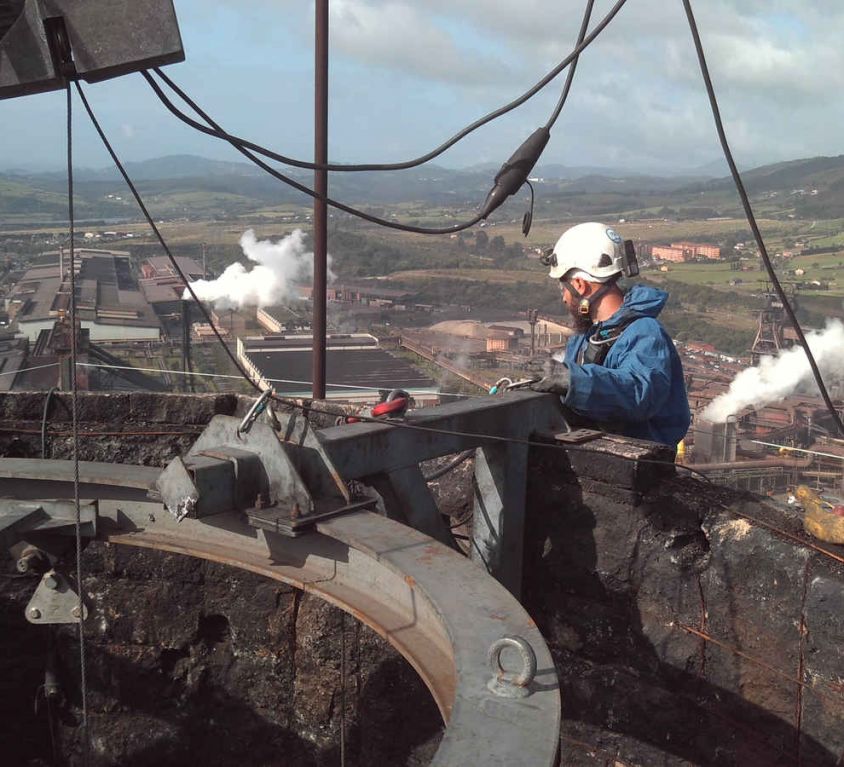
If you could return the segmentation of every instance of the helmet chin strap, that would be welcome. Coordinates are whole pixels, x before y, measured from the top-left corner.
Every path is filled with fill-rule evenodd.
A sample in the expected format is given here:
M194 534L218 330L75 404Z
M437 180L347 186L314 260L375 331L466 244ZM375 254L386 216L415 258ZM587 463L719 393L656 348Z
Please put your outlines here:
M578 304L578 314L582 317L590 317L593 304L599 300L604 295L616 284L618 278L612 278L604 283L588 297L580 293L566 280L561 280L564 287Z

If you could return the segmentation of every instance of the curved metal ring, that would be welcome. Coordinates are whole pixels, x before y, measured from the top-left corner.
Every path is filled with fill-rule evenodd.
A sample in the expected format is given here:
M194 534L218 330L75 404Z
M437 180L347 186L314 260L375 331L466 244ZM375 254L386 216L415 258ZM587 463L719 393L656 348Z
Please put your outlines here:
M218 514L206 521L187 519L178 524L169 514L158 514L162 504L148 500L143 489L157 472L146 467L85 464L81 468L86 496L99 499L97 539L191 555L241 568L285 582L316 595L345 610L384 637L414 667L431 692L448 726L431 767L454 767L479 763L491 767L520 764L550 767L557 762L561 710L558 682L550 653L533 621L509 592L470 561L414 529L365 511L325 520L317 526L319 532L295 538L250 528L239 514ZM502 630L507 632L508 645L520 638L539 659L534 689L508 684L507 689L521 691L524 695L503 695L489 687L489 661L485 649L500 640ZM0 460L0 476L14 476L15 494L39 498L39 490L66 495L72 488L72 461Z

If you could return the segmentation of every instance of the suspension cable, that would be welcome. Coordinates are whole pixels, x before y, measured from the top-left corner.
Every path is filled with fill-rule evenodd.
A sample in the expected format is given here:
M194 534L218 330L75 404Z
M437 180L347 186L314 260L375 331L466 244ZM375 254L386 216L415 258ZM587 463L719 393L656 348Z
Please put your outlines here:
M202 112L202 116L214 130L211 135L216 135L229 143L241 154L258 167L281 182L314 199L325 200L326 204L351 215L384 227L412 233L437 235L457 233L473 226L484 217L480 212L467 221L447 227L431 228L403 224L378 217L318 193L313 189L280 172L262 160L252 151L246 148L231 137L209 116ZM140 72L157 93L162 93L160 87L147 71ZM159 72L162 77L166 76Z
M199 308L204 317L235 367L246 381L261 394L262 389L249 375L224 340L213 322L207 309L197 296L190 282L171 251L149 212L135 185L132 181L105 134L90 105L79 82L75 81L75 86L90 119L101 140L136 201L144 217L158 240L174 269L181 279L190 295Z
M805 354L822 398L840 434L844 437L844 424L829 395L816 361L793 309L773 267L750 203L748 195L734 159L728 142L698 29L695 19L690 0L682 0L686 13L696 52L720 143L762 260L772 284L787 314Z
M134 184L116 154L87 100L78 80L75 85L88 115L106 149L133 195L147 221L176 271L184 283L190 295L197 304L215 336L242 377L259 393L264 393L259 384L253 380L221 336L204 304L199 300L191 285L160 232ZM360 421L388 425L392 427L473 439L483 442L507 443L566 450L571 452L588 451L584 446L561 445L522 438L517 438L464 432L389 420L357 415ZM312 413L334 417L336 413L279 396L273 394L272 399L282 405L300 410L306 414ZM709 478L687 466L666 461L618 456L622 459L642 463L676 466L711 483Z
M201 109L166 75L158 68L153 69L191 108L211 125L210 129L193 120L175 107L159 88L153 88L165 107L179 119L203 133L253 151L284 164L305 169L344 172L379 171L389 171L409 169L427 163L440 155L479 128L510 112L528 101L575 61L578 57L604 30L612 22L627 0L618 0L589 34L578 38L578 45L555 67L533 86L517 98L473 122L431 151L411 160L394 163L365 163L361 164L339 163L320 164L289 157L272 151L258 144L227 133L221 129L205 116ZM565 101L570 85L571 74L561 101ZM588 0L586 22L594 0ZM555 115L549 122L549 128L556 119ZM152 86L151 78L145 75Z
M563 90L556 106L545 127L549 130L554 126L567 100L572 84L579 59L579 54L572 59L568 70L566 79ZM584 41L594 4L594 0L587 0L587 2L576 45L575 50L580 49Z
M88 719L85 639L83 622L84 616L80 490L79 444L77 354L77 327L78 311L76 291L74 225L73 142L72 119L72 92L69 81L66 86L67 121L67 160L68 208L70 251L70 313L71 335L70 342L71 364L70 377L71 385L72 453L74 471L73 494L75 513L76 577L78 595L77 606L81 697L84 764L88 763L90 737Z

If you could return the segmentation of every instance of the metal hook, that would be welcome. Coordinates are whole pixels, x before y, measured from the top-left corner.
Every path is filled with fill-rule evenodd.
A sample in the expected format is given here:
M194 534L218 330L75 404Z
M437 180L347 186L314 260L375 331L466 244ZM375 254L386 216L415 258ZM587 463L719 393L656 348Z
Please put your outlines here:
M274 388L267 388L261 395L252 406L244 417L237 429L237 435L248 434L258 417L266 408L270 399L274 394Z

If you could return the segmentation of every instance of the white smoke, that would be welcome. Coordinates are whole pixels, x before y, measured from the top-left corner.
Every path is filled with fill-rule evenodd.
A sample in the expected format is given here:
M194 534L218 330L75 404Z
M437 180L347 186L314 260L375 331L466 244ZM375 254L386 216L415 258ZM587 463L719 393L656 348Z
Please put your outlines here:
M261 307L277 305L295 297L295 282L300 281L309 281L313 274L313 253L305 251L303 231L297 229L277 242L256 239L254 231L249 229L241 237L239 243L246 257L256 265L249 269L238 262L229 265L217 279L192 281L191 286L200 300L213 303L216 309L242 308L247 305ZM191 298L186 289L183 298ZM329 271L329 280L335 276Z
M724 423L730 415L736 414L746 407L761 407L772 402L778 401L804 387L811 390L816 390L808 361L802 348L798 346L782 352L775 357L764 357L757 366L746 369L737 375L727 392L714 399L701 415L703 419L716 423ZM828 320L825 330L806 333L806 338L826 384L844 380L844 324L838 320Z

